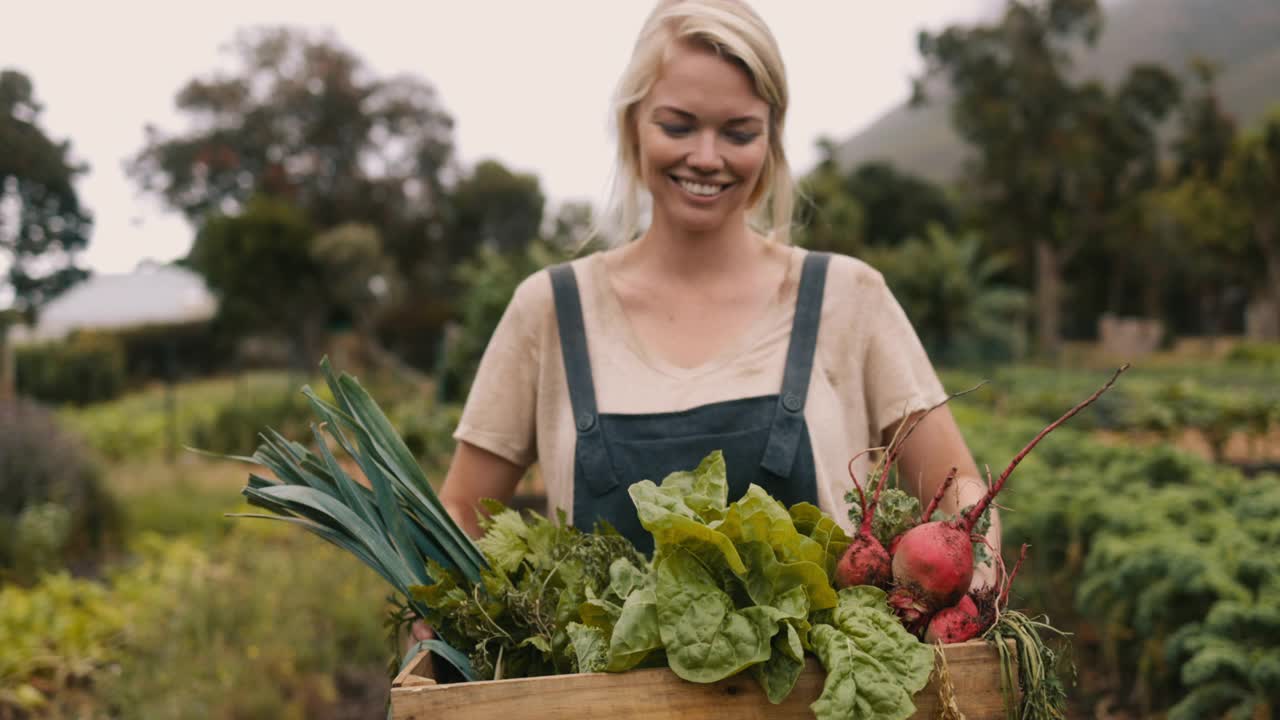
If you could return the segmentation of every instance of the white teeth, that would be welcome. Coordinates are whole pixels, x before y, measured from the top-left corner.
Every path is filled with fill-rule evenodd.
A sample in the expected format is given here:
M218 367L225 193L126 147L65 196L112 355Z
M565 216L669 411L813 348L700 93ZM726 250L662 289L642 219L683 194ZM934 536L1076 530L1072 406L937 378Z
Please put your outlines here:
M701 196L712 196L718 194L724 189L725 185L710 185L695 183L681 179L678 182L684 189L693 194Z

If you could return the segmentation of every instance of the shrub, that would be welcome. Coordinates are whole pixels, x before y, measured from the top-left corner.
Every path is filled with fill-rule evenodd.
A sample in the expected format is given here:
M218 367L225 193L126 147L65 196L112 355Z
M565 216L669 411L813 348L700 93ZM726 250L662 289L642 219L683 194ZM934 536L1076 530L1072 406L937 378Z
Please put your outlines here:
M0 401L0 573L15 573L15 560L31 553L42 554L41 566L51 562L50 552L64 560L95 555L104 548L118 527L118 513L104 489L100 473L81 443L61 427L52 413L30 400ZM63 510L49 510L50 503ZM52 552L50 542L57 546Z
M15 350L15 373L18 393L46 403L84 405L113 399L123 392L126 386L125 355L122 343L113 336L95 333L76 334L67 340L20 347Z

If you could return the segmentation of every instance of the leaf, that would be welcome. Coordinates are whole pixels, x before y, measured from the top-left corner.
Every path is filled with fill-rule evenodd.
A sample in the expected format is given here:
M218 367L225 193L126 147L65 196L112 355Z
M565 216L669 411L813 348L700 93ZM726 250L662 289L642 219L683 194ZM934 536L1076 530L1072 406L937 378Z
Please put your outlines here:
M669 474L661 483L662 491L678 498L704 522L709 523L722 517L727 504L728 488L726 468L722 451L717 450L705 457L694 471L681 471Z
M771 496L762 488L753 484L748 489L744 496L729 507L723 520L712 525L736 544L758 541L768 544L784 562L808 561L820 568L825 568L826 553L818 543L798 532L790 514L782 504Z
M746 562L748 570L743 582L749 596L756 605L776 607L788 617L804 618L809 612L835 607L837 596L829 578L821 565L805 561L783 563L776 558L772 549L763 542L753 541L742 545L740 551ZM798 601L793 591L800 593Z
M791 693L804 668L803 658L797 659L791 655L787 649L789 643L788 636L780 634L773 639L773 651L771 657L765 662L752 667L752 673L772 704L779 704ZM787 627L797 643L799 642L794 629L789 624Z
M721 589L712 574L694 554L682 548L675 548L658 562L656 591L658 627L671 669L681 678L694 682L716 682L770 657L770 640L778 630L779 613L775 608L758 606L737 610L728 594Z
M815 541L822 549L826 556L825 570L829 577L834 575L836 565L851 542L850 538L841 526L817 507L809 503L798 503L790 508L790 513L797 532Z
M684 547L688 551L696 551L703 555L719 554L731 571L740 576L746 573L746 567L729 537L707 525L678 497L645 480L631 485L629 492L637 511L642 526L654 536L656 554L661 555L677 547Z
M872 523L872 535L887 548L894 538L918 524L922 510L918 499L898 488L889 487L883 490ZM853 527L859 527L862 521L862 508L854 495L850 494L845 497L850 503L848 514Z
M858 648L888 668L912 696L927 684L934 667L933 653L929 646L919 641L906 630L887 604L887 594L878 588L867 586L857 586L840 591L838 604L832 614L832 624L852 640Z
M609 643L604 633L598 628L570 622L566 627L577 661L578 672L582 673L603 672L608 664L608 649Z
M429 649L435 654L448 662L461 673L466 680L473 681L478 679L472 669L467 657L444 641L434 638L418 641L405 655L400 669L401 673L408 667L408 663L424 649Z
M620 672L636 667L653 651L662 647L656 603L656 591L650 588L642 588L634 592L626 599L620 616L614 626L610 641L607 671Z
M476 541L476 544L494 568L503 573L510 574L518 568L524 560L528 551L527 537L528 527L520 516L519 511L507 509L491 516L488 526L483 537Z
M644 586L650 577L625 558L619 558L612 563L609 569L610 579L609 592L621 600L626 598L637 588Z
M827 672L822 693L810 706L818 720L907 720L915 711L912 695L899 682L897 676L880 662L861 650L851 637L830 625L817 625L810 632L810 643Z

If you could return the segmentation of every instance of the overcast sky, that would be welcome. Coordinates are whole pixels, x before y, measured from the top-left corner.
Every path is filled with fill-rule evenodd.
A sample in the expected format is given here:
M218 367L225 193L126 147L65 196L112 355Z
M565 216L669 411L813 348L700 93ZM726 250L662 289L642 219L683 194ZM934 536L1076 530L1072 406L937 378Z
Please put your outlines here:
M576 198L599 204L611 169L612 150L606 124L609 98L642 22L652 5L651 0L451 0L328 2L284 0L221 0L206 3L42 0L9 6L0 25L0 66L27 72L45 109L41 124L56 139L70 139L74 156L92 167L78 184L81 200L95 215L95 230L83 263L97 272L126 272L146 257L166 261L185 254L193 234L184 220L139 193L123 170L123 161L141 147L147 122L173 132L186 126L172 106L176 91L188 80L232 65L224 49L238 27L277 23L330 31L380 75L414 73L433 83L455 121L458 156L466 166L490 156L517 170L537 174L552 204ZM844 139L908 96L909 79L920 67L914 39L918 30L976 17L988 0L756 0L753 4L773 30L786 62L792 97L786 145L795 170L804 171L816 161L815 140L823 135Z

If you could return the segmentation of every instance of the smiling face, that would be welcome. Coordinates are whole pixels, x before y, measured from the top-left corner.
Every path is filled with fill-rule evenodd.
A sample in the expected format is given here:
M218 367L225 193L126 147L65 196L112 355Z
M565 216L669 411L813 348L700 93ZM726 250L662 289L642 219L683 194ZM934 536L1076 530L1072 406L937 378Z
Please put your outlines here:
M743 222L744 214L758 198L754 196L769 152L769 105L757 95L747 72L706 47L685 43L674 44L653 86L633 115L638 142L640 173L653 198L654 222L680 231L701 234L717 230L731 221Z

